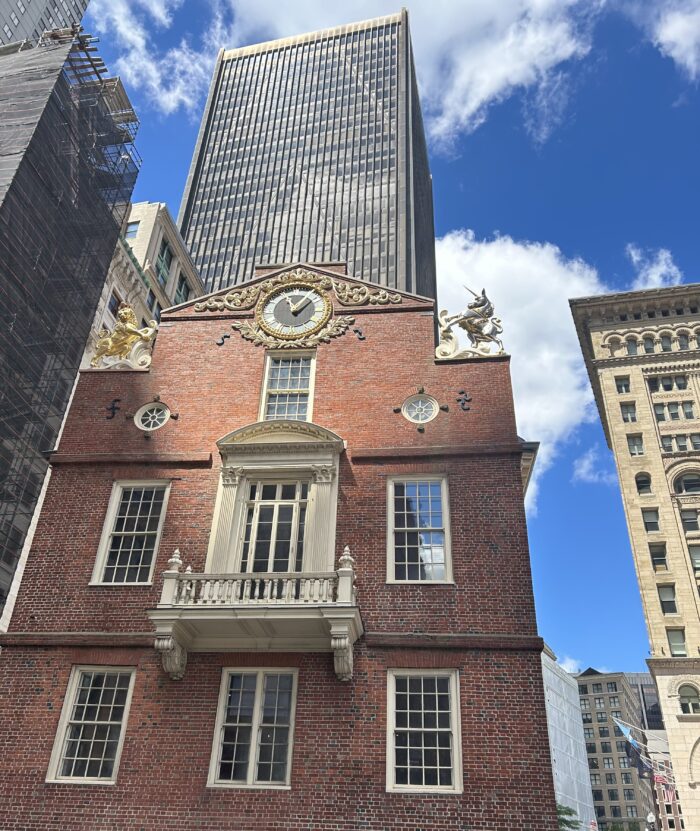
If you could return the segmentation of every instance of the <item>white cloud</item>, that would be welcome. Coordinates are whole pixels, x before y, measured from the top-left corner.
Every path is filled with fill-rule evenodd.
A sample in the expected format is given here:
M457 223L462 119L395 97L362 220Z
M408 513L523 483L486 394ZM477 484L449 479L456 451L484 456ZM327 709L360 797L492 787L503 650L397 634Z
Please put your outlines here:
M610 466L610 458L606 461L601 458L600 449L596 446L592 446L582 455L573 461L573 481L591 484L601 484L615 486L618 481L616 475Z
M517 241L508 236L479 240L470 230L452 231L437 241L438 289L440 307L455 311L464 308L468 299L463 284L477 290L485 286L504 325L503 341L510 355L518 429L524 439L542 442L528 497L528 508L534 510L539 478L552 464L560 447L584 421L593 420L592 396L568 303L569 298L597 294L607 291L594 268L580 259L568 259L557 246L547 242Z
M141 89L154 109L167 115L181 108L191 113L197 110L209 83L215 51L207 45L197 52L184 38L175 46L162 51L154 43L152 28L163 30L172 27L173 17L184 0L92 0L89 6L87 26L99 35L112 38L120 50L120 56L111 70L122 77L128 88Z
M644 30L648 38L664 56L671 58L682 71L692 80L700 79L700 0L655 0L651 3L647 0L634 0L624 5L628 12Z
M565 656L557 661L558 665L567 672L573 674L578 674L581 670L581 662L577 659L567 656Z
M682 282L683 274L674 262L671 252L664 248L657 249L655 253L651 250L644 250L631 243L626 246L626 252L637 274L631 286L631 290L638 290L676 285Z
M449 145L459 132L474 130L485 120L489 107L519 90L537 90L527 107L531 132L542 142L562 117L567 99L560 67L567 62L583 58L590 49L591 22L603 0L422 0L411 8L411 29L428 131L434 142ZM281 5L278 0L210 0L210 17L205 26L204 42L196 49L186 42L164 52L157 47L150 29L169 28L177 12L184 18L189 8L182 0L92 0L89 15L99 33L113 36L123 52L117 68L132 87L144 89L154 107L168 114L181 107L192 111L202 100L217 49L298 33L395 12L396 0L358 0L341 8L324 0L305 0Z

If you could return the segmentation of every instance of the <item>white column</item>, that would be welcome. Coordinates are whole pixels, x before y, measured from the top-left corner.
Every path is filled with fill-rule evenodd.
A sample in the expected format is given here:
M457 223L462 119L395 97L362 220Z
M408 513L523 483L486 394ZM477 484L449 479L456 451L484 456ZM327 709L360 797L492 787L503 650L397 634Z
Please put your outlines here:
M334 569L335 532L337 500L337 473L335 465L314 465L306 525L306 533L303 568L303 572L328 572Z
M206 569L207 573L229 573L237 570L232 558L236 555L233 537L233 533L237 525L235 518L237 503L237 499L243 479L243 470L239 468L232 469L223 467L214 512Z

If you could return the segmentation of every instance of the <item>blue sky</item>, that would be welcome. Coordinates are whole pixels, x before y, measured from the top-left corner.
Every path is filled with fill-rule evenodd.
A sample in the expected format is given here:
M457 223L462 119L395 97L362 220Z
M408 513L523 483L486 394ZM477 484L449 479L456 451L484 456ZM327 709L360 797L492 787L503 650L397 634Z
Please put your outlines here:
M593 406L566 300L573 296L698 280L700 256L697 244L700 116L700 0L421 0L409 6L433 175L441 306L456 310L465 303L461 283L487 288L505 325L504 342L511 355L520 433L542 443L537 479L528 506L535 591L540 631L559 657L574 665L633 671L645 669L648 644L613 465ZM167 202L176 216L217 47L229 47L385 14L399 9L385 0L359 0L336 7L320 0L299 0L285 8L275 0L92 0L85 28L101 35L101 52L110 67L121 74L142 121L137 145L144 161L133 199Z

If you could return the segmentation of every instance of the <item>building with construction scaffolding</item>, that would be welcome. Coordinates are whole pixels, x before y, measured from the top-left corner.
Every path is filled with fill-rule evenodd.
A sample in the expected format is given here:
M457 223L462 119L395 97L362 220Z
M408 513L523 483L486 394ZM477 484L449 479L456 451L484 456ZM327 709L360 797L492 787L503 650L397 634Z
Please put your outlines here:
M40 493L47 468L46 454L55 443L141 162L133 144L138 121L119 78L106 78L107 70L96 51L95 40L73 28L45 33L36 47L21 42L0 48L0 240L0 607L4 605Z

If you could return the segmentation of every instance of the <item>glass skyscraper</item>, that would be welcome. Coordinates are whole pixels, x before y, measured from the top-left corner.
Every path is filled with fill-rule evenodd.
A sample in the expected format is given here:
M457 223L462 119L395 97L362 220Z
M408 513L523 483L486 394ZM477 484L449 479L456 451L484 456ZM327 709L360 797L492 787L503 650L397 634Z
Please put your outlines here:
M67 27L80 22L90 0L0 0L0 45L25 40L36 42L44 31Z
M350 276L435 298L435 273L432 189L406 11L395 15L219 53L180 211L181 229L208 292L251 279L255 265L307 262L347 261Z

